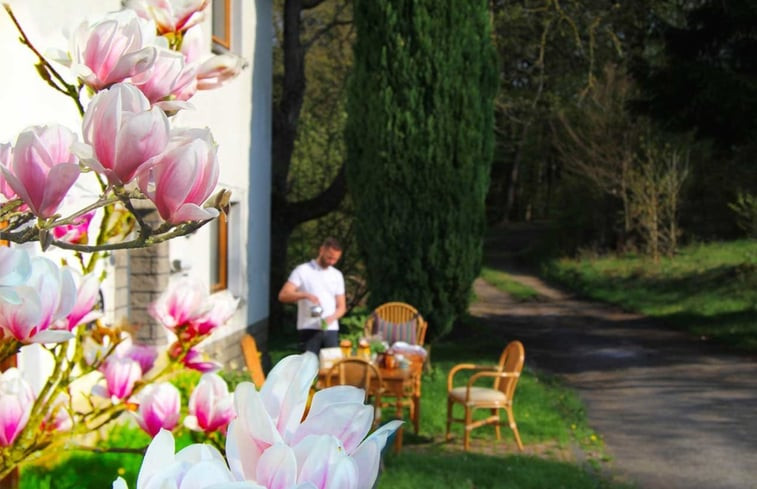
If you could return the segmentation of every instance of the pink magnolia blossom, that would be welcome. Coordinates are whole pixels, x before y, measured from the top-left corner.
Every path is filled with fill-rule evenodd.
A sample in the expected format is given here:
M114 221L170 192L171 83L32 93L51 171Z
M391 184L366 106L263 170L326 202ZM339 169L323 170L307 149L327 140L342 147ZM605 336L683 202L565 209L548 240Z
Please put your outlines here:
M185 64L185 58L181 53L165 48L158 48L157 56L155 62L151 68L139 75L132 78L131 82L139 88L151 103L157 103L165 109L185 108L181 105L177 106L169 102L162 102L170 98L177 98L189 86L196 83L196 67Z
M127 7L133 9L140 16L144 18L153 20L157 25L158 32L161 34L183 32L202 21L204 17L204 11L209 4L209 0L128 0Z
M139 18L131 9L109 14L103 19L91 25L85 21L74 32L70 40L71 69L83 83L97 91L116 83L121 82L150 68L154 62L156 57L154 24Z
M80 174L78 163L70 149L77 137L70 131L58 124L48 126L37 126L27 129L19 134L13 152L13 159L9 166L0 165L0 169L7 184L29 207L34 214L42 218L48 218L54 215L66 194Z
M79 279L79 285L74 306L62 322L62 328L71 331L80 324L88 323L96 319L103 314L99 311L94 311L93 308L99 298L100 286L100 282L97 276L93 274L89 274Z
M198 280L193 278L185 277L180 280L172 281L166 289L148 308L150 315L165 327L175 333L178 328L196 320L206 313L207 309L206 303L208 299L207 287Z
M77 146L77 152L85 163L97 172L106 175L111 182L117 184L125 184L134 179L138 172L150 166L155 157L165 150L169 140L169 124L167 116L159 107L151 107L150 102L139 89L130 84L120 83L97 94L90 103L84 116L82 128L83 137L88 146L83 145Z
M235 481L223 457L215 447L207 444L191 444L175 454L175 442L171 432L161 429L154 437L147 450L137 478L136 489L159 489L168 487L178 489L268 489L255 483ZM127 489L126 481L119 477L113 484L113 489Z
M190 321L190 328L198 334L203 335L209 334L219 327L226 323L234 314L238 308L239 299L234 297L227 289L210 295L206 301L207 311L199 317Z
M105 361L102 367L102 371L106 382L107 396L114 400L123 400L127 398L132 394L135 384L142 376L142 370L138 362L128 357L115 355L111 355ZM98 389L95 393L100 393Z
M0 374L0 446L7 446L11 445L27 424L35 397L31 386L22 376L19 370L15 368L11 368Z
M212 432L218 430L223 430L235 415L233 403L233 395L229 393L227 384L221 377L213 373L208 373L203 375L190 396L189 405L189 415L185 418L184 423L188 428L197 431Z
M368 489L372 487L377 477L381 452L389 435L400 426L401 421L393 421L383 426L366 438L373 420L373 406L363 405L364 391L350 386L339 386L321 390L315 393L307 417L302 420L310 389L318 370L318 359L313 353L285 357L274 367L259 392L250 382L239 384L235 392L236 419L229 424L226 448L227 457L231 469L237 479L254 481L267 487L290 487L296 484L311 484L318 489L337 487Z
M239 299L233 297L229 291L222 291L209 295L205 284L195 278L189 277L184 277L170 283L166 290L149 306L148 311L152 317L172 332L178 335L180 340L184 341L195 337L208 335L231 318L237 309Z
M206 90L218 88L224 85L229 81L237 77L241 72L245 65L245 61L241 57L231 54L221 54L212 56L201 64L197 70L197 89L202 90Z
M8 169L12 161L13 155L12 147L10 143L0 144L0 165ZM0 193L5 196L9 200L17 196L15 192L8 184L3 176L2 172L0 172Z
M95 214L95 211L90 211L74 219L72 223L55 227L53 230L53 235L55 239L70 243L87 244L89 226L91 221Z
M202 373L209 373L217 371L221 369L222 365L217 362L207 359L206 356L195 348L190 348L183 360L184 366L192 370L198 371Z
M178 100L187 100L193 96L197 90L206 90L218 88L239 75L247 62L241 57L228 53L203 57L207 51L206 47L206 40L199 25L186 32L182 43L181 50L188 66L193 67L195 71L195 78L180 91L173 93Z
M64 318L74 306L76 294L76 286L70 270L65 268L61 269L50 260L44 257L35 257L30 260L31 272L28 279L21 285L15 286L13 292L17 300L0 300L0 338L11 337L22 343L60 342L69 339L72 335L67 331L59 331L50 328L55 322Z
M125 351L124 355L137 362L140 366L143 375L146 374L151 370L155 363L158 353L154 347L145 345L132 345Z
M139 426L148 434L153 437L162 429L171 430L178 424L180 405L180 394L177 388L168 382L163 382L159 383L147 385L140 393L137 400L139 407L135 415Z
M174 224L186 221L201 221L211 219L219 215L216 209L206 209L201 206L214 190L219 176L219 166L217 158L217 147L208 129L185 129L173 131L167 150L156 161L154 166L140 175L138 182L141 189L156 206L161 217L168 222Z

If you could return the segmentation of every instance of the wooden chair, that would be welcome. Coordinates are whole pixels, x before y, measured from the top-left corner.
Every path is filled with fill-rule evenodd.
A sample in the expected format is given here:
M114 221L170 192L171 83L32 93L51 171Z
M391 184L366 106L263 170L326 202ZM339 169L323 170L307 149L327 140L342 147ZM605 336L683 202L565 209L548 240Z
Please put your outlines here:
M257 347L256 342L253 336L249 334L244 334L241 339L241 347L247 368L253 382L258 389L262 386L265 380L265 374L263 370L259 351Z
M383 381L379 370L374 364L362 358L354 357L348 357L336 361L331 367L325 377L325 387L329 387L335 385L350 385L361 388L365 391L366 401L371 401L374 406L374 427L378 425L380 418L381 395L383 390Z
M471 364L459 364L454 366L448 374L447 387L448 393L446 435L446 440L450 440L450 427L452 422L462 422L464 426L464 450L468 451L470 444L470 431L478 427L491 424L495 425L497 441L501 439L500 432L500 426L504 424L500 419L499 409L504 409L507 414L509 426L513 432L517 447L522 451L523 447L512 410L512 402L515 391L524 363L524 347L520 341L514 340L507 345L501 354L498 366L483 366ZM465 370L474 371L465 385L454 387L454 377L457 373ZM483 419L473 420L473 412L477 409L489 409L491 414ZM453 404L461 404L464 408L464 418L453 418ZM489 380L487 387L473 385L478 381L480 385L485 380Z
M403 302L389 302L381 305L375 309L369 317L364 327L364 336L369 337L376 333L377 326L376 322L377 318L387 323L392 323L395 325L403 325L415 319L415 342L408 341L408 343L413 343L419 345L424 345L427 323L415 307Z
M368 337L375 334L389 323L401 328L409 325L413 326L412 321L414 321L414 331L415 341L406 341L409 343L424 346L427 323L417 309L408 303L394 301L382 304L373 311L367 320L364 329L364 335ZM419 417L417 411L417 407L413 401L414 396L420 397L420 382L404 394L402 398L386 396L379 406L383 408L390 407L395 408L399 405L408 409L410 418L413 424L415 434L419 433ZM383 321L384 325L376 324L379 320ZM385 338L391 344L392 338Z

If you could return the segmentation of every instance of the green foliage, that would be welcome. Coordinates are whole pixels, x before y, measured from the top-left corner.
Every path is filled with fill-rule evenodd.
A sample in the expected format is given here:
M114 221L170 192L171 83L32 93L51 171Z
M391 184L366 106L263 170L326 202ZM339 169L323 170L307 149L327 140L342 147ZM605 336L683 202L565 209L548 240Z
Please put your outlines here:
M536 290L515 280L508 274L498 270L486 266L482 268L481 276L484 280L500 290L507 293L517 301L526 301L538 299L539 295Z
M385 469L380 476L377 489L429 489L444 488L467 489L536 489L551 488L574 489L613 489L629 488L630 486L603 480L591 471L571 463L528 456L511 455L503 457L474 453L464 453L446 450L442 447L434 447L434 449L420 452L404 450L400 455L389 455L385 462Z
M663 319L667 323L683 328L700 337L752 351L757 351L757 240L751 240L688 245L672 258L662 258L657 264L645 258L632 255L555 260L545 270L547 275L590 297L618 304L625 308Z
M737 224L747 235L748 237L757 238L757 196L747 192L738 192L736 201L728 204L729 208L738 216Z
M448 333L455 317L466 311L472 282L480 270L482 239L485 225L484 208L493 143L493 98L496 87L495 59L486 1L396 0L386 1L358 0L353 7L357 36L354 54L354 69L349 88L346 133L348 185L355 208L355 232L365 265L370 307L396 299L416 306L429 321L432 337Z
M364 334L364 326L369 316L370 312L366 307L356 307L339 320L340 330L340 338L345 338L352 341L353 345L357 345L358 341Z

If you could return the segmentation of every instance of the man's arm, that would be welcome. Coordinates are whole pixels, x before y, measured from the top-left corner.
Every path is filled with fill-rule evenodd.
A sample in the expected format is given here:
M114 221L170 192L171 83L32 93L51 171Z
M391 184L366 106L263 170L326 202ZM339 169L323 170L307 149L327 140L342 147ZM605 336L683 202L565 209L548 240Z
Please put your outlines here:
M282 287L278 295L279 302L288 303L295 303L300 300L306 299L315 304L320 304L319 299L314 295L303 291L299 291L294 283L287 281Z
M341 318L346 312L346 302L345 295L335 295L336 303L336 309L334 313L328 317L324 318L328 324Z

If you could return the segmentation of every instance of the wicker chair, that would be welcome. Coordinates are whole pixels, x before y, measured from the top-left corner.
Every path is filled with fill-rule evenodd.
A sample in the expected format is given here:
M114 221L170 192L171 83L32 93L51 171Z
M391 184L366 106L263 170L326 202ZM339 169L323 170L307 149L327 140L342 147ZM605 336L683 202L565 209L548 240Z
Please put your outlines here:
M495 426L497 440L501 439L500 426L504 424L500 419L499 409L504 409L507 414L509 426L513 433L518 448L522 451L523 447L512 410L513 397L524 363L524 347L520 341L514 340L507 345L501 354L498 366L483 366L471 364L458 364L451 369L448 375L447 387L448 393L446 435L446 440L450 440L450 428L452 421L464 423L464 451L470 448L470 431L478 427L491 424ZM454 378L457 373L465 370L474 371L465 385L454 387ZM473 421L473 412L477 409L490 409L491 415L483 419ZM464 406L464 418L453 418L453 407L456 403ZM478 386L473 384L482 384L486 379L489 383L487 387Z
M377 329L377 319L389 323L397 325L405 324L411 321L415 320L415 341L411 343L419 345L424 345L427 323L423 318L416 308L403 302L389 302L381 305L375 309L366 322L364 328L364 335L367 337L374 335Z

